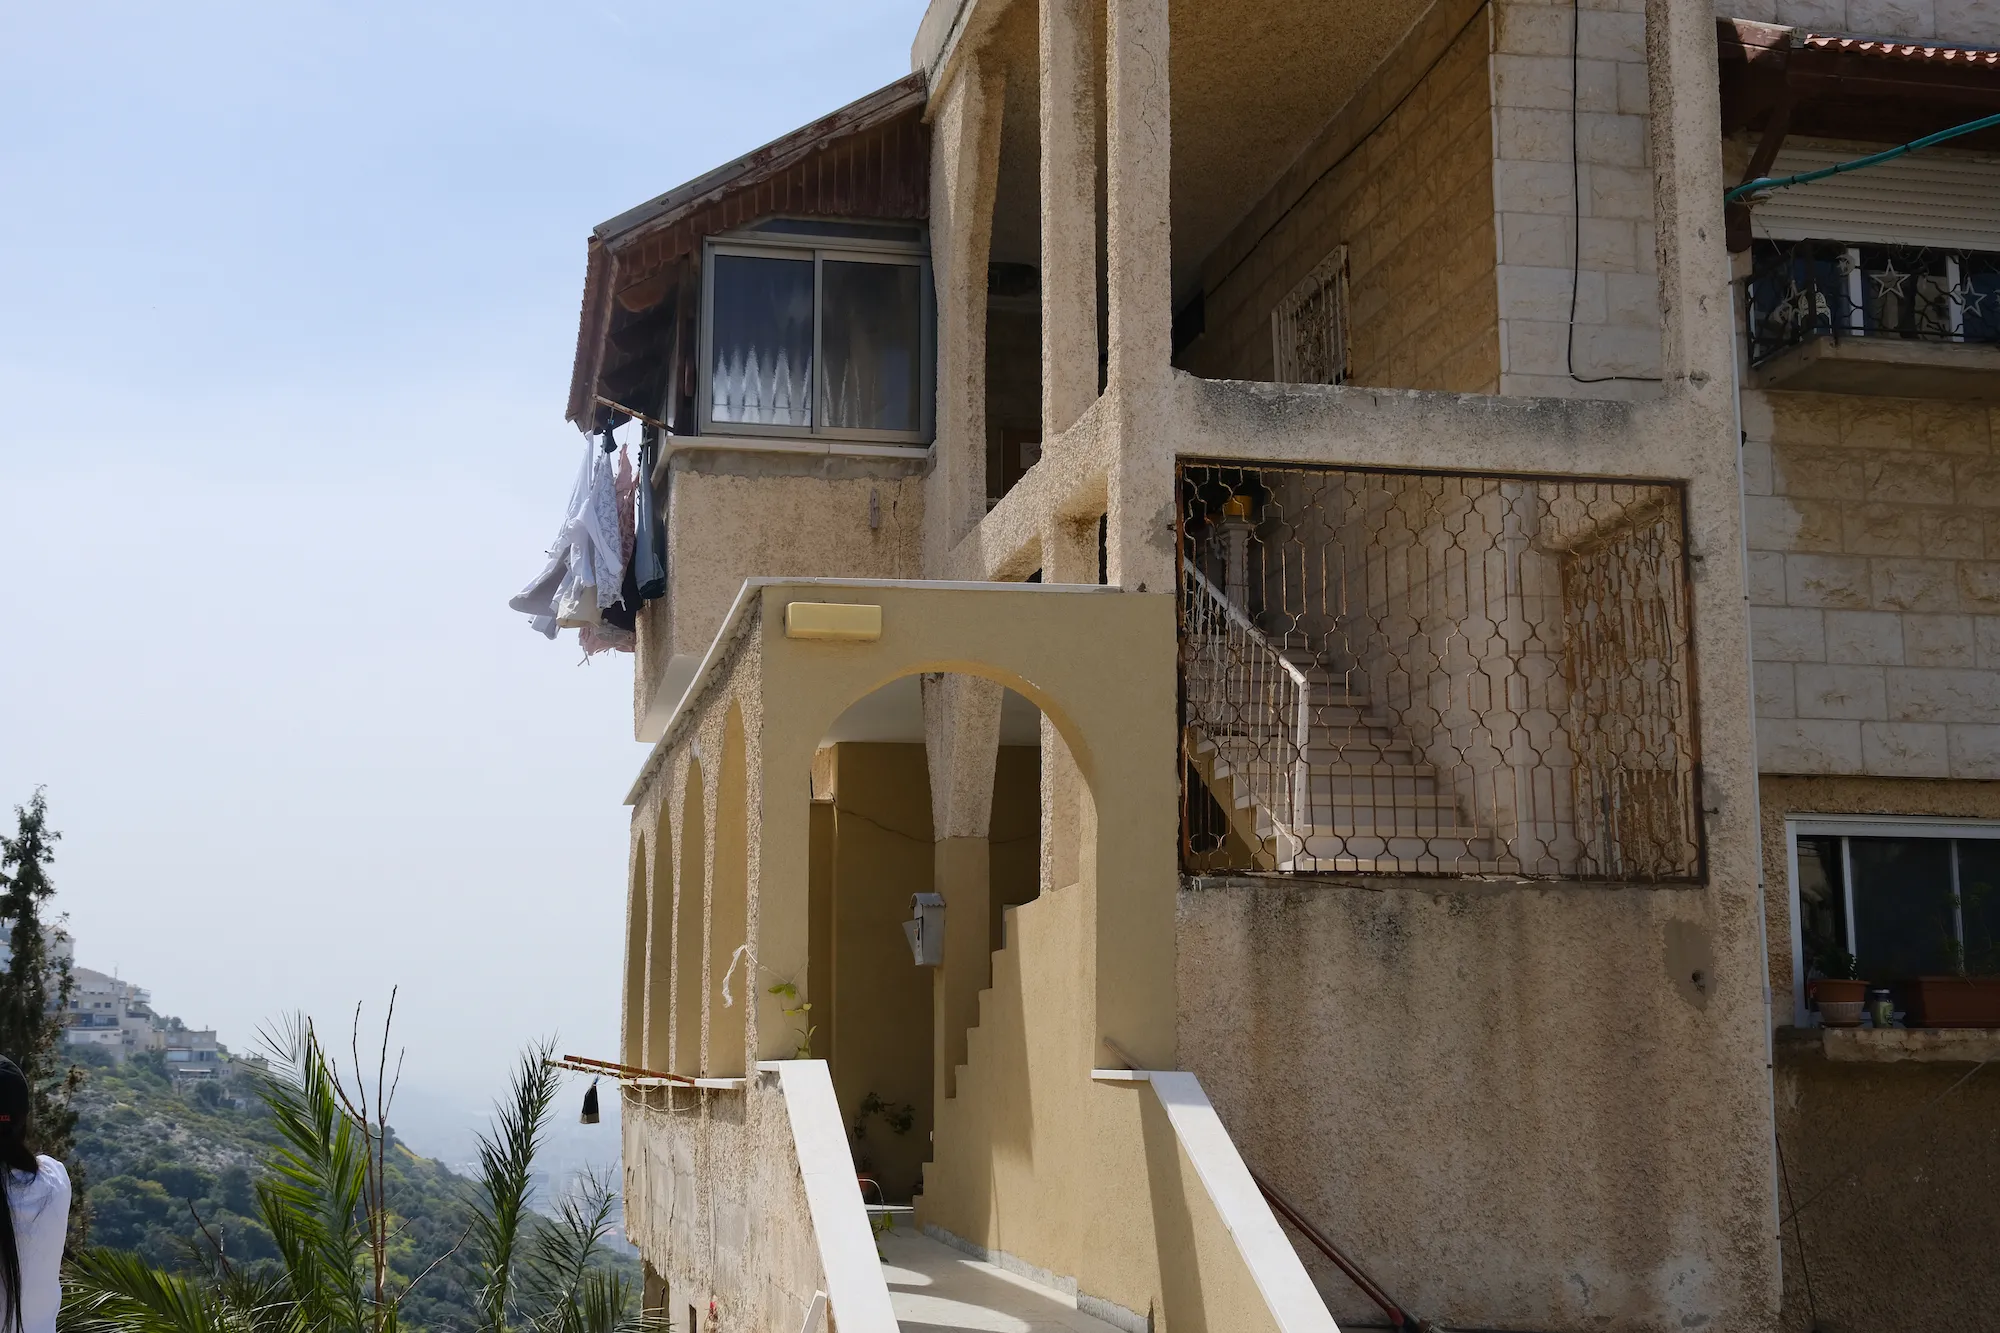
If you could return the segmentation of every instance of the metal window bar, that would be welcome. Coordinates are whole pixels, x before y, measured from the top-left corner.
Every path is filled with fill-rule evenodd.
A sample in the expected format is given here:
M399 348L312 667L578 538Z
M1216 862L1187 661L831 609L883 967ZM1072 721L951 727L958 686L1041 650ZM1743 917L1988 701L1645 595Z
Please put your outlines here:
M1183 719L1183 865L1192 873L1480 875L1646 882L1698 880L1702 875L1682 492L1674 484L1194 462L1180 466L1180 648Z

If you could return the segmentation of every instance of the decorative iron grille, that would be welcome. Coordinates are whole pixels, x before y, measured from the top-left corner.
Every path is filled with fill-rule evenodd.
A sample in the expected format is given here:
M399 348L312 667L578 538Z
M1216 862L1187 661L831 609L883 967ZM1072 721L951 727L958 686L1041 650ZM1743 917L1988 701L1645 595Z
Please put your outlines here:
M1180 676L1183 718L1183 866L1192 873L1490 875L1634 882L1696 881L1703 875L1681 489L1674 484L1187 462L1180 469Z
M1814 338L1883 337L1984 344L2000 343L2000 254L1915 247L1856 245L1833 241L1757 242L1753 245L1753 272L1746 285L1746 318L1753 365Z

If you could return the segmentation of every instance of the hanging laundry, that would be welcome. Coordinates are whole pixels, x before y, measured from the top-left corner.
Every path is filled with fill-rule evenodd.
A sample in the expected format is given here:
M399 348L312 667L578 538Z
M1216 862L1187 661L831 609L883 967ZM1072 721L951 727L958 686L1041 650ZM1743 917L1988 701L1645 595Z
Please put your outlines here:
M627 449L621 445L617 458L614 489L620 545L622 573L617 601L602 609L601 624L582 626L578 634L586 657L608 650L632 652L636 645L636 615L640 604L632 561L636 538L634 505L637 487Z
M608 450L600 450L595 440L587 437L584 457L564 517L541 573L508 603L510 608L531 616L530 627L552 640L560 628L599 624L605 607L618 603L625 569L625 549L621 538L615 470Z

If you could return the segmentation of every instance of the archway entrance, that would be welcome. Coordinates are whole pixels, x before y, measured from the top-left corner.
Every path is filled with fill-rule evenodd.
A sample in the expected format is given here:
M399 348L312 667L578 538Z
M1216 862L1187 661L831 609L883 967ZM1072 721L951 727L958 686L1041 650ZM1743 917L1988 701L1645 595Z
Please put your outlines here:
M917 965L903 930L914 895L944 891L948 910L981 896L993 948L1005 940L1005 911L1036 897L1041 874L1041 712L1021 695L1003 690L995 744L975 762L989 767L991 781L975 831L987 865L983 895L960 895L937 875L939 841L958 831L949 812L940 827L926 739L924 692L936 692L944 677L912 674L892 681L852 704L826 731L812 761L808 972L813 979L811 1010L792 1016L799 1053L827 1059L859 1172L873 1183L869 1200L905 1204L919 1192L931 1141L940 1025L953 1022L939 994L937 969ZM963 1032L953 1032L942 1048L963 1053Z

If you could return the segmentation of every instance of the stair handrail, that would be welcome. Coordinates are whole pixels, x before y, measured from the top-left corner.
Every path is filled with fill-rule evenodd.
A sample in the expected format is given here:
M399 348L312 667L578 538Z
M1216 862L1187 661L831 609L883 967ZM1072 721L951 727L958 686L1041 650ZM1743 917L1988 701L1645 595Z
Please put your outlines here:
M1307 790L1311 716L1311 685L1306 673L1282 653L1263 631L1185 556L1181 564L1189 593L1189 632L1206 640L1227 639L1201 624L1219 612L1229 628L1267 666L1274 664L1284 679L1267 705L1274 740L1290 730L1290 781L1282 792L1266 793L1262 802L1279 834L1295 843L1293 857L1304 851L1304 836L1298 831L1308 813ZM1256 667L1250 664L1242 693L1249 697L1261 693L1256 680ZM1260 743L1263 737L1252 735L1253 744Z

